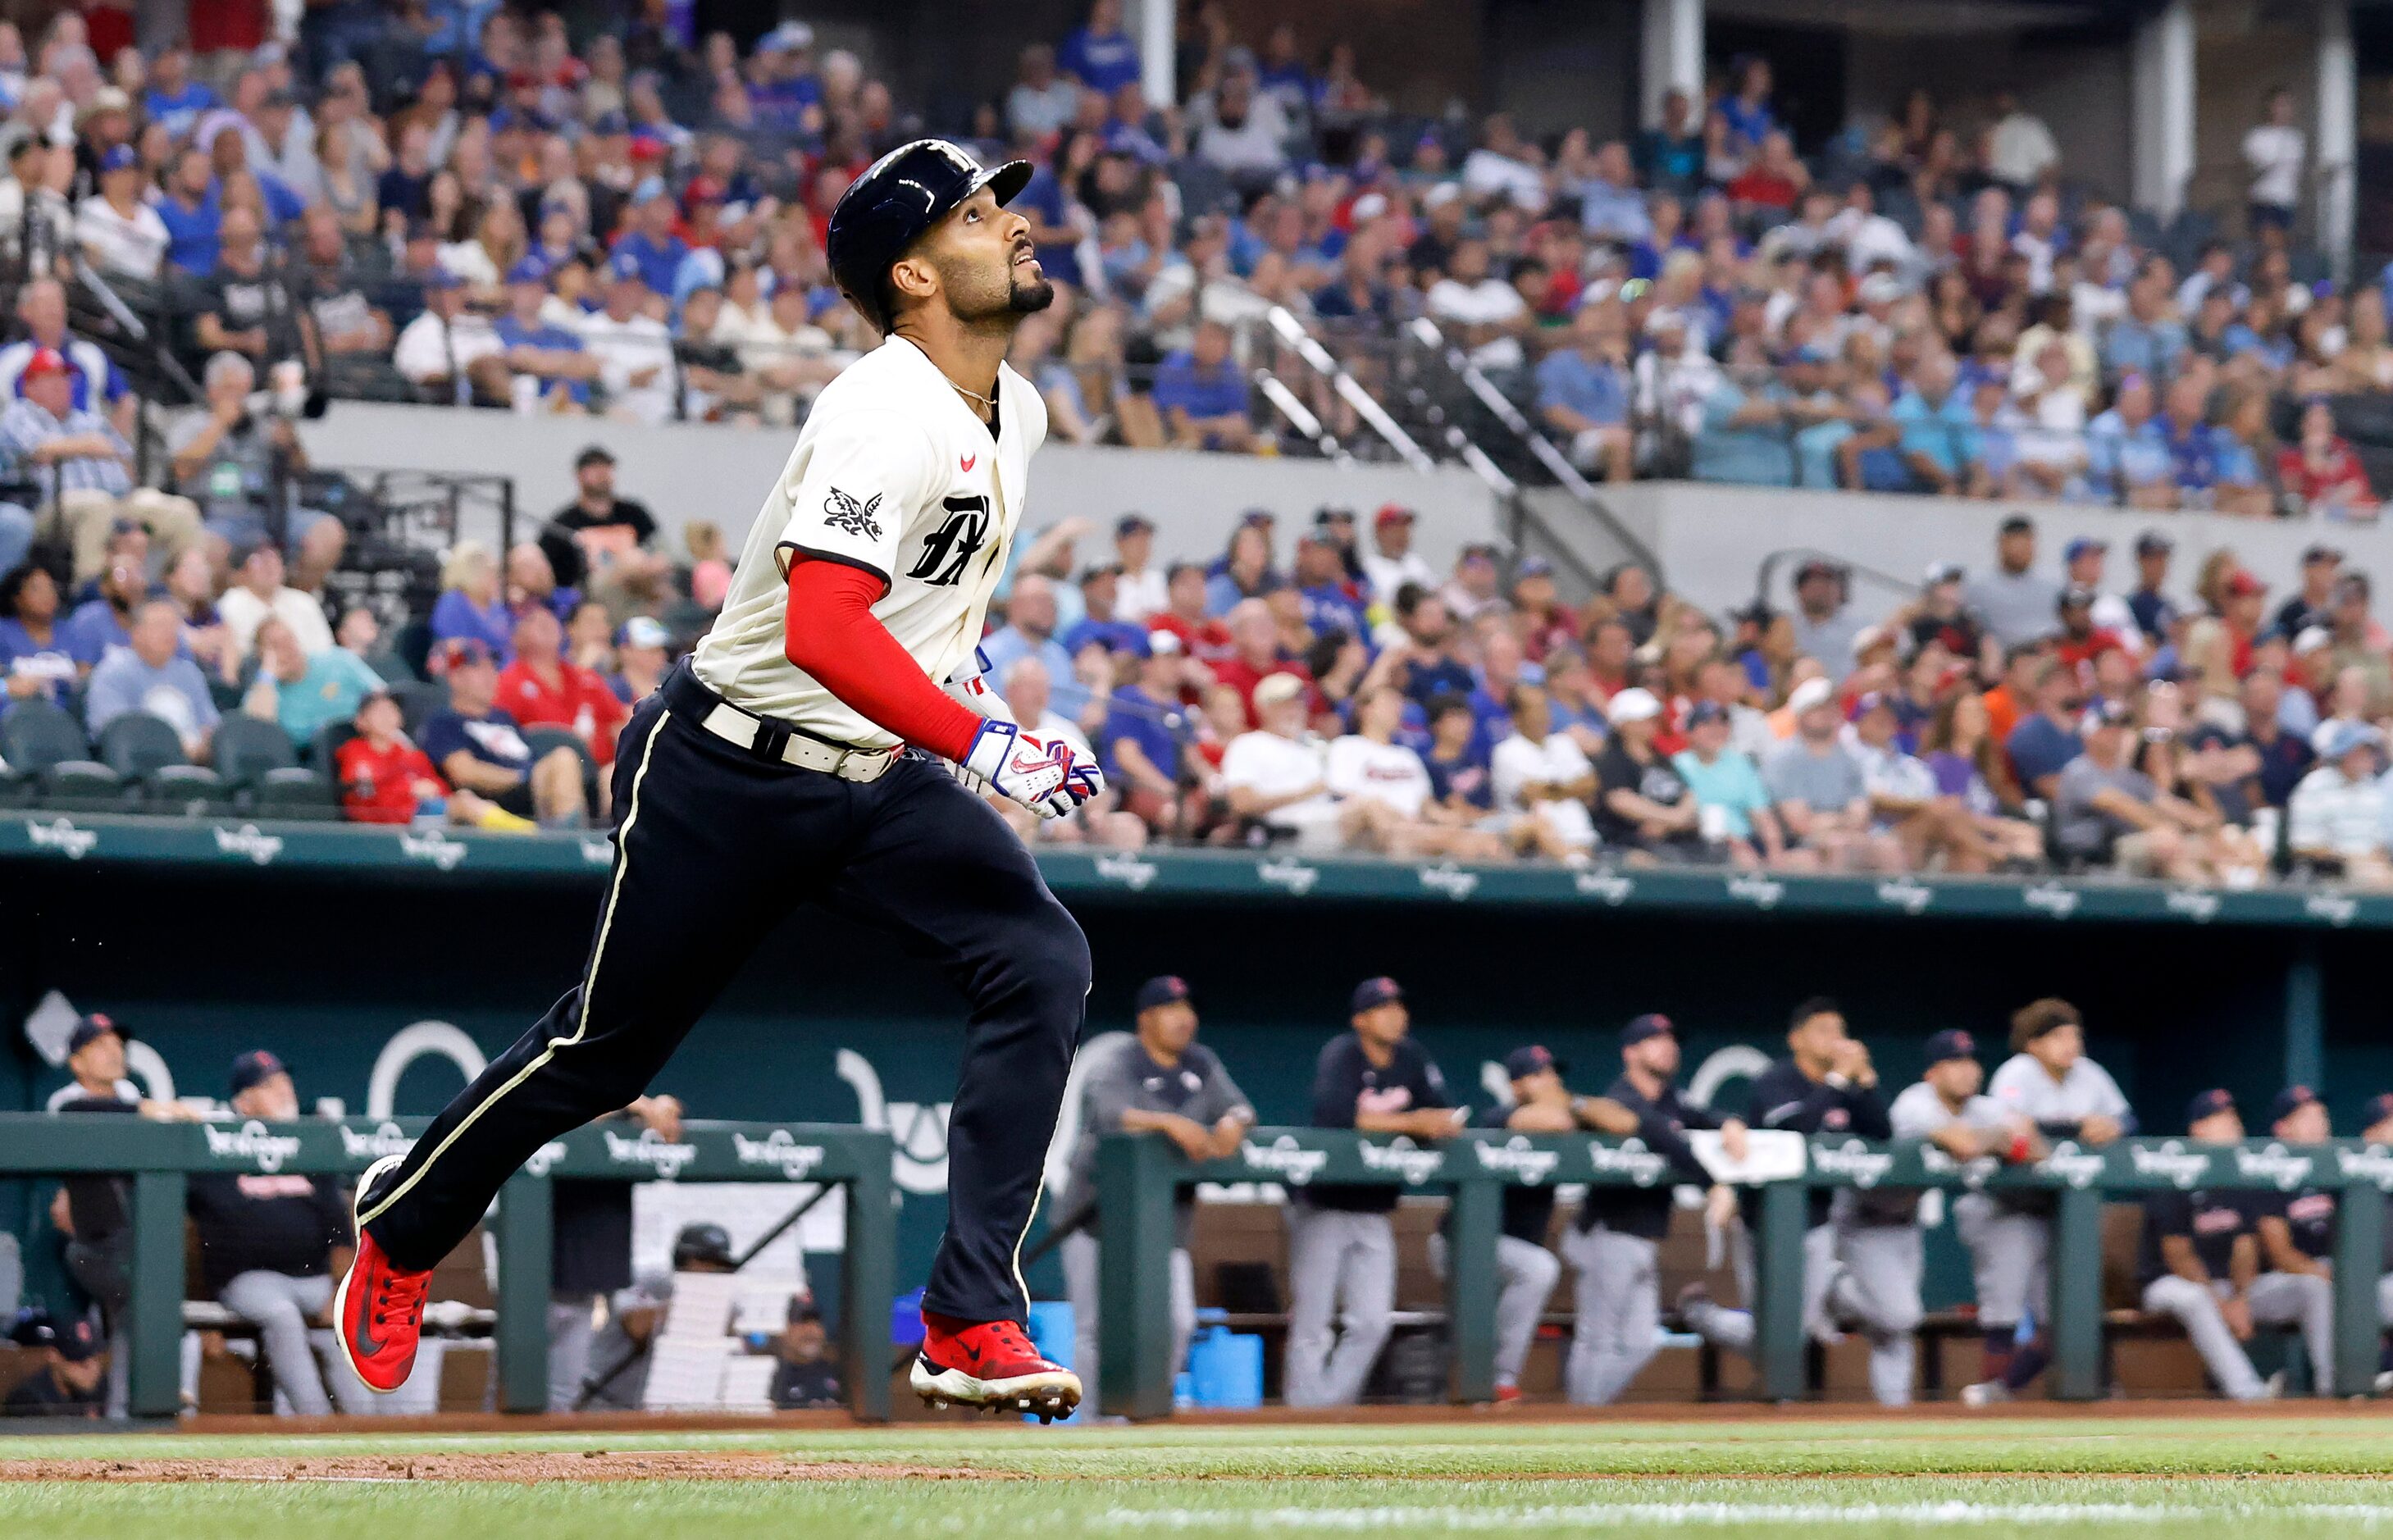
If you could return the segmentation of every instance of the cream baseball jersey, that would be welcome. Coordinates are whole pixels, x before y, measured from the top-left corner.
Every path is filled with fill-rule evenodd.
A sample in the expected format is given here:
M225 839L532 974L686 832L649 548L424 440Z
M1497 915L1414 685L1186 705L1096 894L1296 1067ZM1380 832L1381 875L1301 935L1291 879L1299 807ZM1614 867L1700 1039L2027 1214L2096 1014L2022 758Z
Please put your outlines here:
M1026 503L1028 459L1043 440L1048 414L1035 388L1007 366L999 367L997 437L930 359L913 344L894 334L823 389L747 540L722 612L693 659L698 678L732 704L831 740L870 749L897 742L788 661L784 649L788 566L798 557L835 561L868 571L888 583L872 612L935 683L943 684L971 657Z

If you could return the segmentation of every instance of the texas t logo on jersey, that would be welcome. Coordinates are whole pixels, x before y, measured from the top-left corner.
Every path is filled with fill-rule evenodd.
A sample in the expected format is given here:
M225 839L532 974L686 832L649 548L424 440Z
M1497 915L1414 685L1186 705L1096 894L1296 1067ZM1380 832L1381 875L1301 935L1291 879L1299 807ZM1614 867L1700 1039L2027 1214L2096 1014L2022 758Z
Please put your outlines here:
M911 579L935 586L952 586L961 581L974 555L988 542L991 510L987 497L974 496L948 496L942 504L948 516L940 527L924 539L920 557L907 574Z
M880 536L880 528L873 516L883 499L878 493L860 505L854 497L835 488L828 490L824 510L827 521L832 527L860 538L877 540Z

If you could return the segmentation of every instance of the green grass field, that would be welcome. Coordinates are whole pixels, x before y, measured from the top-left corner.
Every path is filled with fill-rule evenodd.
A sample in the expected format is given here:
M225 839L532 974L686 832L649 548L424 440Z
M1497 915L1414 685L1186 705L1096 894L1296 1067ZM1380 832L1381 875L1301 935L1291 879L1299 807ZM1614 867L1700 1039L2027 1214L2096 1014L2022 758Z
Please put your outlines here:
M1530 1424L1494 1416L1439 1425L556 1435L417 1435L294 1438L177 1436L0 1439L0 1479L39 1459L348 1459L341 1470L271 1481L183 1483L0 1480L0 1535L251 1540L503 1540L567 1535L575 1540L993 1534L1142 1536L1703 1533L1863 1537L1940 1533L2275 1537L2393 1533L2393 1418L2167 1420L2121 1418ZM587 1468L712 1455L764 1479L497 1481L410 1479L407 1457L562 1455L578 1459L594 1448L610 1452ZM771 1479L778 1465L886 1464L1018 1479Z

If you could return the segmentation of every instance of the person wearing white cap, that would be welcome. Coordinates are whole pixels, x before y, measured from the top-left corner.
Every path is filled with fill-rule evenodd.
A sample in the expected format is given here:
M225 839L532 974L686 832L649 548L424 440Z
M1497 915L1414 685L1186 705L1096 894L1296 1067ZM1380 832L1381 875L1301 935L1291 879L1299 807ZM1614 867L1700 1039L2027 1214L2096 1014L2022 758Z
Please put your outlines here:
M1862 765L1840 740L1841 714L1837 708L1835 686L1824 677L1812 677L1796 686L1786 704L1796 722L1796 736L1764 766L1764 782L1795 847L1815 852L1824 869L1902 869L1901 845L1890 837L1872 834L1866 779Z
M1254 686L1253 704L1262 726L1235 737L1225 749L1220 771L1233 815L1259 826L1272 838L1292 840L1299 849L1313 855L1333 851L1340 844L1341 810L1327 788L1325 748L1306 728L1306 685L1293 673L1277 672L1267 675Z
M2384 736L2376 727L2364 722L2331 722L2323 726L2321 763L2296 785L2288 805L2288 846L2294 855L2324 874L2337 874L2356 885L2373 888L2393 887L2393 861L2388 861L2384 826L2385 796L2376 780L2383 768Z
M1593 812L1594 827L1603 844L1667 860L1693 861L1703 857L1699 805L1686 784L1654 741L1662 725L1663 705L1652 692L1636 685L1615 693L1604 711L1613 733L1594 764L1597 786Z

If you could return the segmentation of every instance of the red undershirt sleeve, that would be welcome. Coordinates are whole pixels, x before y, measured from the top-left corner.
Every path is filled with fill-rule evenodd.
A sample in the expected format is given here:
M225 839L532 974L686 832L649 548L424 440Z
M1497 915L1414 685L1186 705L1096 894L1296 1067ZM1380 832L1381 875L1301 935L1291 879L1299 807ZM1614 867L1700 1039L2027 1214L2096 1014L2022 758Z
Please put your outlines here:
M954 761L963 761L984 719L944 692L870 610L888 587L879 574L836 561L800 557L790 567L784 651L790 661L865 718L912 745Z

